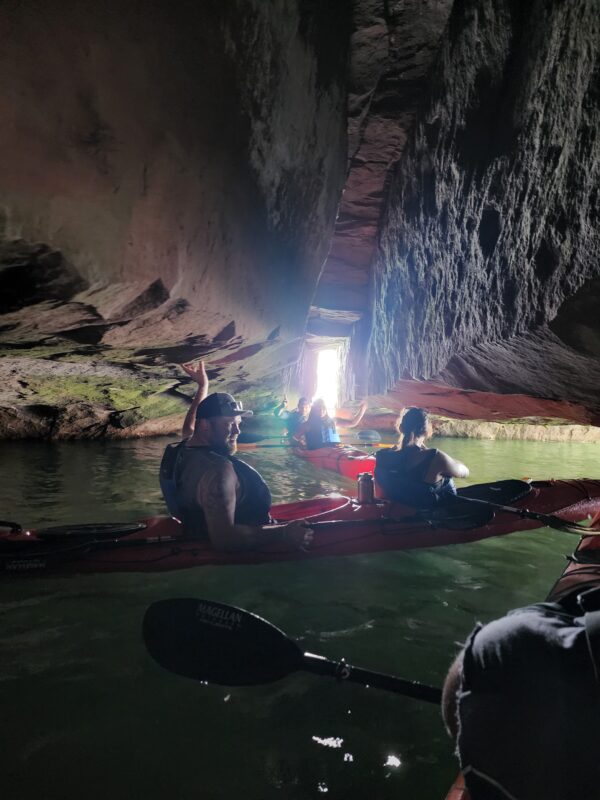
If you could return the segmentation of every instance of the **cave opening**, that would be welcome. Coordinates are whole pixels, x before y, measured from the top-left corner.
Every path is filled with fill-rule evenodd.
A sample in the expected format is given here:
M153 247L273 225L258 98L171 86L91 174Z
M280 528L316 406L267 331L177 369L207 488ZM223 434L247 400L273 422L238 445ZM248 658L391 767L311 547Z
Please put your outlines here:
M317 356L317 379L314 399L319 398L323 399L330 416L334 416L339 403L340 395L340 387L341 353L339 348L329 348L318 351Z

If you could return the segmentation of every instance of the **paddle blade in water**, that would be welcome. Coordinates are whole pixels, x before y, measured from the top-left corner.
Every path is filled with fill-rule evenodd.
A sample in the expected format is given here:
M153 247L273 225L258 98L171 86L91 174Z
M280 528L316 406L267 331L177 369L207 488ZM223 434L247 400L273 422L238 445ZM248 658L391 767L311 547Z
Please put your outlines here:
M283 632L258 616L237 608L209 601L187 598L176 598L156 602L147 609L143 624L144 642L151 656L164 668L183 676L220 685L239 686L267 683L277 680L301 668L303 653Z

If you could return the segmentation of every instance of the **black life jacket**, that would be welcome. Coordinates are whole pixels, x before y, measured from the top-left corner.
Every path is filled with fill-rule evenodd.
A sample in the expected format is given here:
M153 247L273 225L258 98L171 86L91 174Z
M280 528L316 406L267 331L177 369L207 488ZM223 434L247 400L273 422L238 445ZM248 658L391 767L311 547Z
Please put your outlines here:
M456 494L456 489L451 478L446 477L433 484L428 484L423 480L438 451L434 449L428 450L426 456L415 466L409 465L409 456L412 452L413 446L398 450L385 449L376 452L376 466L374 471L375 479L383 491L387 499L407 505L420 508L430 508L436 505L447 496Z
M167 445L163 454L159 470L159 484L168 510L170 515L175 518L181 520L183 512L183 510L179 503L175 481L175 465L180 448L184 442L177 442Z
M224 456L231 462L241 487L240 496L236 504L234 520L237 524L259 525L268 523L270 519L269 511L272 504L272 497L269 489L259 472L245 462L233 456ZM187 518L193 515L196 528L204 516L200 505L190 509L186 507L178 489L178 474L177 465L185 445L184 441L168 445L161 460L159 479L165 501L170 514L185 523ZM203 449L210 451L209 446Z
M299 411L294 411L290 412L286 420L286 424L287 432L288 437L293 437L297 431L300 425L306 423L306 417L302 416Z
M307 449L312 450L318 449L340 443L340 436L336 431L335 424L330 418L324 418L318 427L309 429L305 433L305 437Z

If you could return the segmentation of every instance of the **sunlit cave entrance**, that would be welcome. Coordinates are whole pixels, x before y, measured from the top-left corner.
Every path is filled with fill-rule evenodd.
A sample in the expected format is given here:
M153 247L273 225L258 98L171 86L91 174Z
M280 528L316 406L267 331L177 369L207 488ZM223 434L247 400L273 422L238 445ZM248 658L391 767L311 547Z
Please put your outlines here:
M315 338L306 342L299 375L298 394L307 396L311 402L318 398L324 399L328 413L332 416L349 400L353 397L349 368L349 342L338 338L326 337Z
M340 372L341 368L340 359L340 349L326 349L317 352L317 378L315 394L313 399L320 398L324 400L328 413L333 417L339 404L340 396Z

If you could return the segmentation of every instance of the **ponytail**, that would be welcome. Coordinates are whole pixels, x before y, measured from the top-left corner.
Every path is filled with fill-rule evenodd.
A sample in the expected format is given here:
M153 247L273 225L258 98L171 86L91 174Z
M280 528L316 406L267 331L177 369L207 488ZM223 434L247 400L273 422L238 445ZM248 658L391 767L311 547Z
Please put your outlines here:
M429 427L429 418L428 413L423 409L414 407L407 409L403 416L399 426L399 432L403 435L401 447L403 449L411 444L414 440L426 435Z

